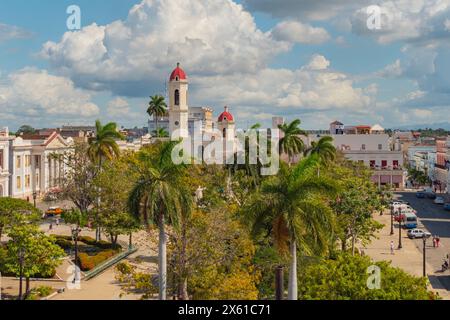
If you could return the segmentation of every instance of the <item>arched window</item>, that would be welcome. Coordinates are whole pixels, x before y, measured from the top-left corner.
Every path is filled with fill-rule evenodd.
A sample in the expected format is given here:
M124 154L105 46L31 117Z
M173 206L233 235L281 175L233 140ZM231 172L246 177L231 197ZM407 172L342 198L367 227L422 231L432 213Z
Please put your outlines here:
M226 130L228 129L224 128L223 131L223 138L226 138Z
M176 90L175 91L175 105L178 106L180 105L180 94L178 89Z

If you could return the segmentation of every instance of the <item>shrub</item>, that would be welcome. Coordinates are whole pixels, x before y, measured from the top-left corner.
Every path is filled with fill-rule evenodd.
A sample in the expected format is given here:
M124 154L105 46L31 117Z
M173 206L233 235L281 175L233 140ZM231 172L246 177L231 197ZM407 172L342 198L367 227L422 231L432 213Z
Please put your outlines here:
M93 269L100 264L117 254L117 251L113 250L104 250L106 251L101 251L100 253L91 256L86 253L79 253L78 258L78 263L82 271L88 271Z

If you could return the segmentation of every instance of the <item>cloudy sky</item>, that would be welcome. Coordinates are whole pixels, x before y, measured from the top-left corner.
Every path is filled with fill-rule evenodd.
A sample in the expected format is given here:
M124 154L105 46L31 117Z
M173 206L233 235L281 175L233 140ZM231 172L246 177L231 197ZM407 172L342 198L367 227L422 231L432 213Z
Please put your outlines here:
M304 128L327 128L330 122L337 119L347 124L380 124L386 127L443 122L450 122L450 0L403 0L387 1L349 0L189 0L18 0L0 2L0 125L14 129L25 123L37 127L52 127L64 124L90 124L96 119L115 121L124 127L146 125L145 109L150 95L165 94L165 82L178 61L188 74L190 84L189 105L214 107L217 116L227 104L242 128L257 122L269 125L272 116L283 116L289 120L301 118ZM81 8L81 31L67 30L67 7L73 3ZM380 29L368 28L367 21L374 23L366 8L377 4L381 10Z

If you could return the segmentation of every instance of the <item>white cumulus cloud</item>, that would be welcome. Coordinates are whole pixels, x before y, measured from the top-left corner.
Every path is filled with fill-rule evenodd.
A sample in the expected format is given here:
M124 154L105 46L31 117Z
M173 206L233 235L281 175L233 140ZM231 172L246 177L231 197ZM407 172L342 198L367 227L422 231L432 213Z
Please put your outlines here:
M293 43L316 44L320 44L325 42L329 40L330 36L326 30L322 28L314 27L310 25L301 23L296 21L283 21L276 25L274 29L271 32L273 36L276 40L292 42Z

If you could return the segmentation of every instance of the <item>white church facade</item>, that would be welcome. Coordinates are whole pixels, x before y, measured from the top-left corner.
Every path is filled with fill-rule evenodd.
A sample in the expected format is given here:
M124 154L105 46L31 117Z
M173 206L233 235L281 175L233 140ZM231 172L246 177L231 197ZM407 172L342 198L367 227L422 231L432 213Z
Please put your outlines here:
M187 75L178 62L177 67L170 74L168 86L168 115L158 118L158 128L162 128L168 132L173 141L182 138L193 137L195 129L199 124L202 134L211 134L218 130L230 139L234 139L235 133L235 123L233 115L230 112L227 106L224 111L215 121L213 117L213 109L209 107L195 107L189 106L189 84ZM150 134L157 129L152 118L148 123Z

